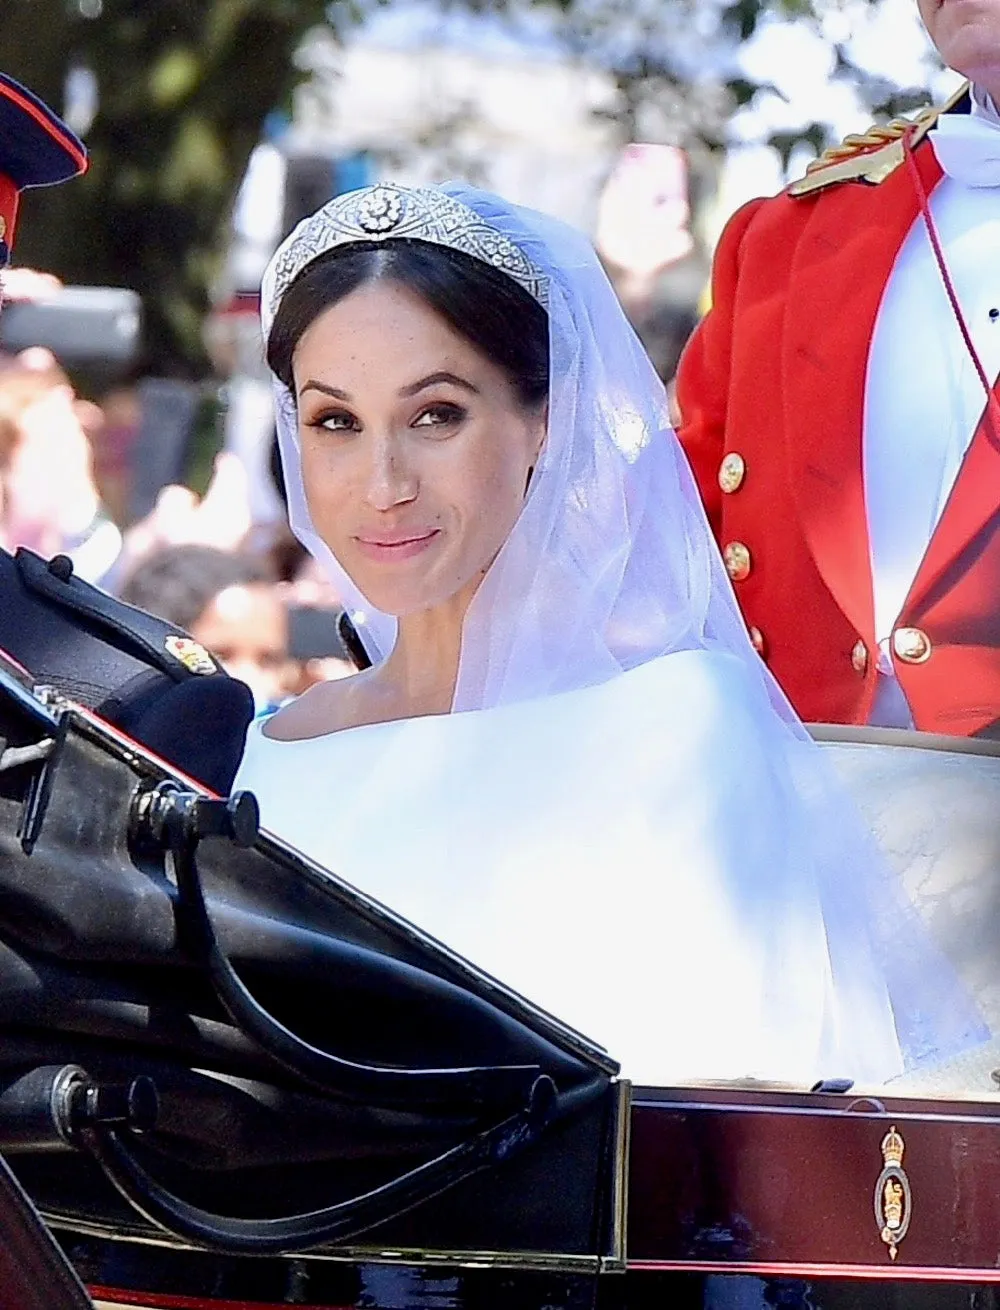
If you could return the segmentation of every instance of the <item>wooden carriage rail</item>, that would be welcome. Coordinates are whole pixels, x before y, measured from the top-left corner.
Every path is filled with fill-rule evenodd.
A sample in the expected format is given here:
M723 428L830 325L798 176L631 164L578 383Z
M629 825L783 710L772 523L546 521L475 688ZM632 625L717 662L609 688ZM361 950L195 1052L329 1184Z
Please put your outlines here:
M818 743L830 743L917 748L925 750L989 757L1000 757L1000 741L929 733L903 729L834 724L807 724L807 730Z
M877 1268L867 1265L791 1263L787 1264L762 1262L728 1263L721 1265L717 1262L699 1261L657 1262L640 1260L627 1262L628 1273L642 1274L683 1273L725 1275L747 1275L761 1278L845 1280L859 1282L953 1284L975 1285L979 1284L1000 1285L1000 1270L993 1268L899 1267Z
M1000 1105L996 1097L979 1101L871 1094L813 1095L783 1090L690 1087L674 1089L635 1088L633 1095L626 1264L629 1271L742 1274L766 1277L1000 1284Z

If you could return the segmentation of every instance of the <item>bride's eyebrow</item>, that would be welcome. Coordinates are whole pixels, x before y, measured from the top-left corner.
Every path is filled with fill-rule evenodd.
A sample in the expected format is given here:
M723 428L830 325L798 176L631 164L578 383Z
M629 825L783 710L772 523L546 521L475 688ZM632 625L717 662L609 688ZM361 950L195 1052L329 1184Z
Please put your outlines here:
M443 383L449 383L477 395L480 394L479 388L470 382L448 371L439 371L429 375L414 383L401 388L398 394L402 397L409 398L414 396L426 388Z
M349 394L337 388L328 385L314 379L310 379L302 385L299 391L300 396L310 390L314 390L326 395L347 402L351 401Z
M428 387L448 382L473 394L480 394L479 388L467 380L447 371L438 371L400 389L398 395L409 399ZM299 390L300 397L311 389L331 397L350 404L352 398L349 393L314 379L308 379Z

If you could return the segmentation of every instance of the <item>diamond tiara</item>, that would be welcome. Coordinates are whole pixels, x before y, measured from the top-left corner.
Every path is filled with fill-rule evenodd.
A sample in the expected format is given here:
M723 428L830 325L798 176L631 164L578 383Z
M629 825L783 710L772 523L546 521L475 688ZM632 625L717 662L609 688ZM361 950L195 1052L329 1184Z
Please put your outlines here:
M263 302L271 319L286 291L298 275L318 257L345 243L403 238L435 244L460 251L507 274L546 308L548 301L548 277L536 269L520 249L473 210L446 193L432 188L411 188L382 184L336 197L301 223L279 249L266 275Z

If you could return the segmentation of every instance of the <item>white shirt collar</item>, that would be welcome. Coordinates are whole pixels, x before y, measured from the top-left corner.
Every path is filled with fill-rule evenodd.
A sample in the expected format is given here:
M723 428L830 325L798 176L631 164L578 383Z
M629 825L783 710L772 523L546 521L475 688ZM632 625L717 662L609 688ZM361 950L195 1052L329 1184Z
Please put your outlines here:
M986 90L973 83L970 88L971 100L971 113L972 117L983 119L995 125L1000 126L1000 114L992 98Z
M966 187L1000 189L1000 115L992 99L983 89L973 86L972 91L972 105L970 114L945 113L938 118L929 138L940 165L947 175Z

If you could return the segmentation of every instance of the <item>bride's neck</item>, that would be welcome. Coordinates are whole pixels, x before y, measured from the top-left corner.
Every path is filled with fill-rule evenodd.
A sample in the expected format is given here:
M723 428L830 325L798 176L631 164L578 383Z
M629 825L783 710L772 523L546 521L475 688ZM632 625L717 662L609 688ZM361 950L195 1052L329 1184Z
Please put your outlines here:
M457 677L461 645L463 620L470 601L464 597L456 597L442 606L400 618L396 643L381 671L382 683L398 704L401 717L448 713L451 709Z

